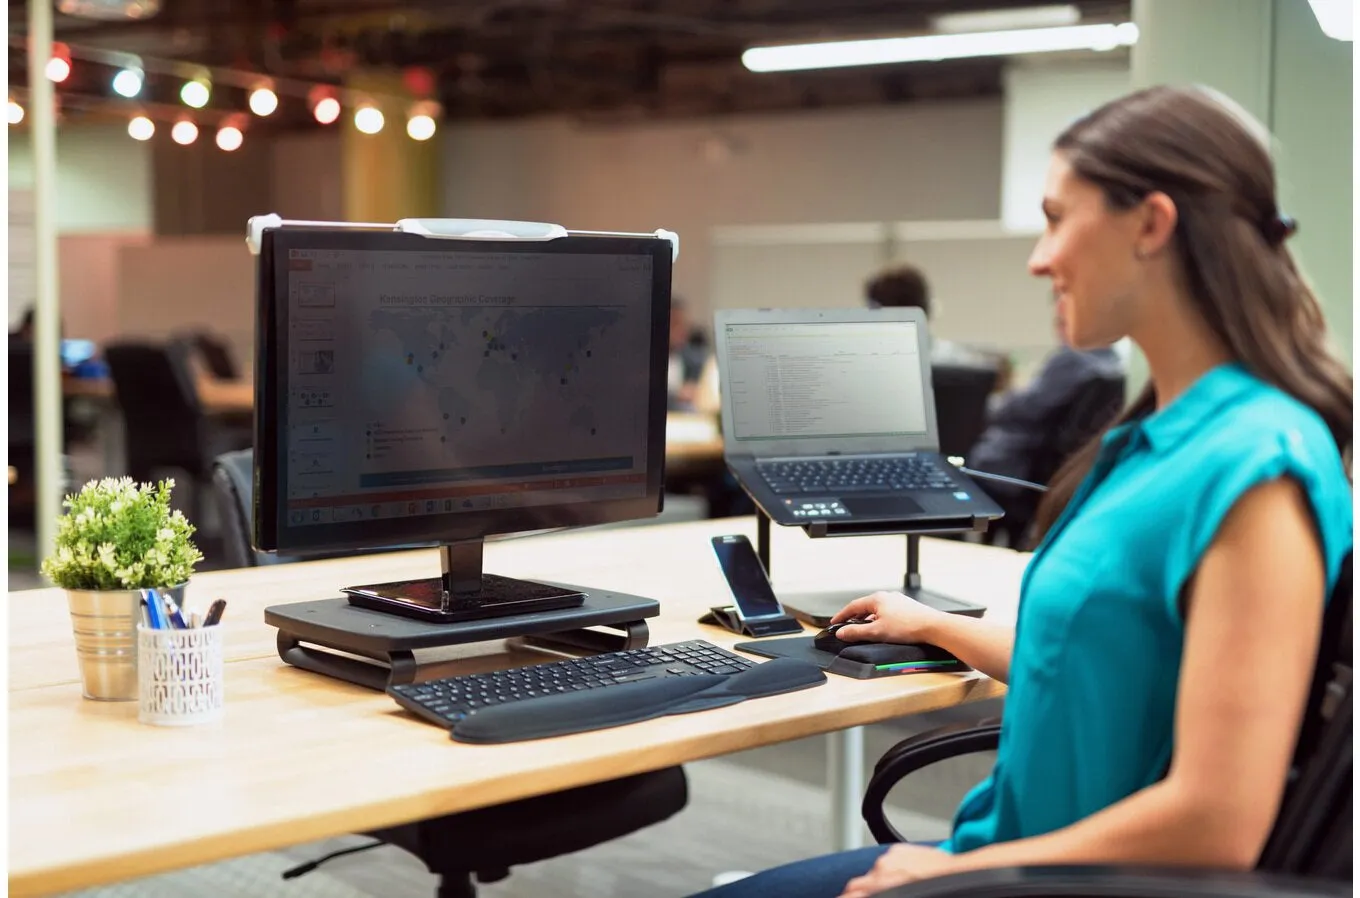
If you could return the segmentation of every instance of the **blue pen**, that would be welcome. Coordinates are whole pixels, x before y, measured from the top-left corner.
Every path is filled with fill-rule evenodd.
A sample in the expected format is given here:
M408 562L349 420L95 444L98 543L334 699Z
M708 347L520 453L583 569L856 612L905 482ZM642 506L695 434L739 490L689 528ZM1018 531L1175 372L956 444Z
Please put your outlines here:
M168 629L169 625L165 617L165 612L161 604L158 593L155 589L148 589L143 592L151 621L151 628L156 629Z
M183 616L180 609L169 595L162 595L161 597L167 611L167 618L170 626L176 629L188 629L188 625Z

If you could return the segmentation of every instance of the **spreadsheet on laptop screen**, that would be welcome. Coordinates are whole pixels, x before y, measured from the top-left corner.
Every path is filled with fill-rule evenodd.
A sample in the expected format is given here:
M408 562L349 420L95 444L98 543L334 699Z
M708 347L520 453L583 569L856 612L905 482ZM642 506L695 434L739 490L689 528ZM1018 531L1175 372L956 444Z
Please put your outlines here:
M779 323L725 324L726 368L734 434L739 441L872 437L924 434L928 428L918 326L914 322L879 321L871 322Z

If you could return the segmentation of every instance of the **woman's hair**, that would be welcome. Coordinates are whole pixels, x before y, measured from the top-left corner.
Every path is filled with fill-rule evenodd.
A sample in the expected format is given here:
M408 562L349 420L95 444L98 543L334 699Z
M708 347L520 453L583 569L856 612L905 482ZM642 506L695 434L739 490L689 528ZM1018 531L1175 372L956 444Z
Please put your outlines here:
M1351 441L1353 378L1328 349L1324 320L1318 303L1283 244L1294 228L1277 207L1275 176L1265 131L1229 102L1204 88L1153 87L1112 101L1070 125L1054 145L1077 175L1100 188L1110 209L1127 211L1155 191L1170 196L1178 213L1172 241L1191 304L1233 357L1255 375L1315 410L1322 417L1344 455ZM1076 453L1056 473L1035 516L1035 541L1043 538L1088 473L1098 453L1101 434ZM1157 405L1151 381L1110 427L1149 415Z

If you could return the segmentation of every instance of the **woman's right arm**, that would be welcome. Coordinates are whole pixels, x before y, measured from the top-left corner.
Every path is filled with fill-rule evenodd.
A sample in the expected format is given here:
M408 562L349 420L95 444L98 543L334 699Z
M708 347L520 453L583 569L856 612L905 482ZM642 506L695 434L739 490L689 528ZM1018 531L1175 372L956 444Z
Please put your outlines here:
M949 652L971 667L1002 683L1007 683L1014 638L1014 626L989 623L980 619L931 608L900 593L878 592L851 602L833 618L833 624L854 618L872 618L871 623L845 627L836 634L843 641L893 642L900 643L920 642L934 645Z

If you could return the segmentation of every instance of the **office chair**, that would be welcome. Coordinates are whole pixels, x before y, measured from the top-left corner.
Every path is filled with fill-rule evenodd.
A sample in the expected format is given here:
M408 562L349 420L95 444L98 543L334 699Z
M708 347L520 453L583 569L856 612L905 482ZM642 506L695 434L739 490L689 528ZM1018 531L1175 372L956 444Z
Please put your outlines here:
M1111 373L1093 378L1083 384L1073 401L1057 409L1046 423L1047 429L1044 441L1031 457L1029 470L1024 478L1038 484L1048 484L1067 460L1115 419L1124 406L1126 385L1123 373ZM983 539L990 544L996 544L998 537L1004 533L1009 546L1018 550L1031 548L1030 530L1041 498L1041 493L1029 490L986 484L987 491L1003 508L1006 516L991 526Z
M197 333L192 338L196 349L202 358L208 371L215 377L220 379L233 380L239 377L238 368L227 344L213 335L206 333Z
M941 454L963 456L969 451L983 431L986 423L988 399L996 387L999 371L992 367L936 363L932 365L932 380Z
M506 877L511 867L574 852L629 834L670 817L687 804L687 782L679 766L374 832L366 834L410 852L442 879L436 898L475 898L474 881L491 882ZM233 568L294 562L302 559L256 551L251 543L252 450L240 450L217 456L212 481L221 508L226 555ZM327 557L358 553L346 552Z
M36 463L34 388L33 368L34 358L32 343L11 338L9 342L8 421L8 465L16 469L16 483L9 488L9 519L11 524L32 527L36 505L35 479Z
M1036 895L1093 898L1238 898L1349 895L1353 878L1352 807L1353 748L1352 735L1352 557L1348 554L1325 613L1318 657L1282 806L1255 870L1247 873L1193 869L1164 869L1094 865L1011 867L942 877L884 892L882 898L961 898L966 895L1005 898ZM875 838L882 844L902 840L886 817L884 803L888 792L906 775L940 760L999 747L1000 725L988 724L971 727L948 727L904 740L880 758L867 789L862 814Z

